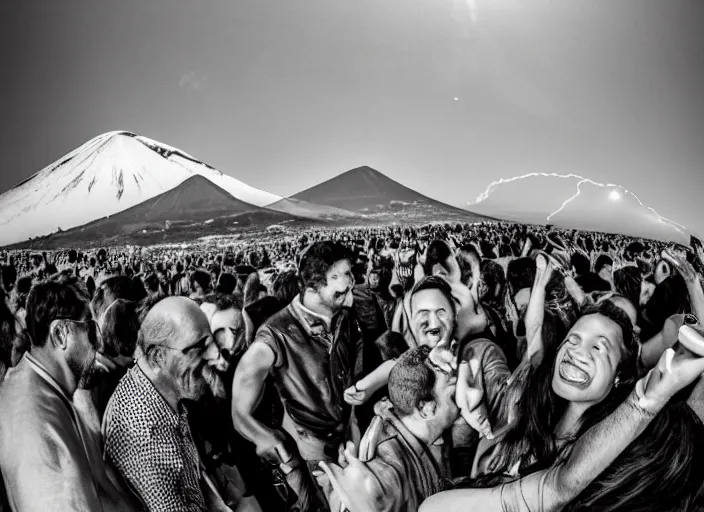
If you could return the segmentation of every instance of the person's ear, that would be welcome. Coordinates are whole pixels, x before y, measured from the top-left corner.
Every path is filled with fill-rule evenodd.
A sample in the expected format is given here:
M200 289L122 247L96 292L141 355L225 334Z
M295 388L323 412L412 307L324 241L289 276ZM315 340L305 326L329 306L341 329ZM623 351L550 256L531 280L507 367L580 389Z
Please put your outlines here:
M164 364L166 355L165 354L166 350L161 347L157 346L153 346L147 353L147 359L151 367L155 369L158 372L163 365Z
M429 420L433 418L435 414L437 406L436 402L433 400L428 401L423 401L420 403L418 411L421 418L425 420Z

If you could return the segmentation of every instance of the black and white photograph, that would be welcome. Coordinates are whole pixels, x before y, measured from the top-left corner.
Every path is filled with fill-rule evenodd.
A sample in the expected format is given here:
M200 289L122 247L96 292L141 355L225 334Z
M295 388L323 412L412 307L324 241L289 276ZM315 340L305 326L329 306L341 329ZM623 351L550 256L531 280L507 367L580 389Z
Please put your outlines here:
M704 512L704 2L699 0L303 0L272 2L247 0L7 0L0 7L0 512Z

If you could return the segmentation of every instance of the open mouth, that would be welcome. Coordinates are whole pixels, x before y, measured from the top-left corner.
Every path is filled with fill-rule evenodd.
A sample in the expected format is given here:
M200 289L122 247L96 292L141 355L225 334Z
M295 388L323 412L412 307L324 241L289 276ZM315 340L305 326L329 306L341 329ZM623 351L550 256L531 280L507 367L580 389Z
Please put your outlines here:
M559 376L565 381L579 387L587 387L591 380L591 376L584 370L575 364L574 360L566 353L564 358L559 367Z
M439 342L441 339L441 329L439 328L435 328L433 329L429 329L425 331L425 334L427 338L431 341Z

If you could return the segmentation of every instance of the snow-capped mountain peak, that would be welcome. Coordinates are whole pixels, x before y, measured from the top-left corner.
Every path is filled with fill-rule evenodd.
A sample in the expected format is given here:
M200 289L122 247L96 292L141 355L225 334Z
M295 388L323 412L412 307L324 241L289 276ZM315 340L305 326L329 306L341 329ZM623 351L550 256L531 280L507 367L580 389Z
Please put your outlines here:
M113 131L95 137L0 196L0 245L6 245L78 226L125 210L174 188L192 176L203 176L242 201L261 206L277 201L280 197L252 187L219 171L179 149L127 131Z

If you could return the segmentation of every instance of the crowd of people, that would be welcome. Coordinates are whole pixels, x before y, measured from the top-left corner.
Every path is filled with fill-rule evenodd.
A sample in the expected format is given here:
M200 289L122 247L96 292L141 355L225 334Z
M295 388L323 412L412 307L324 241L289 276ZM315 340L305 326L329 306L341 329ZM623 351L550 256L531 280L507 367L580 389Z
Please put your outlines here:
M704 249L694 236L689 246L620 236L505 223L479 223L317 230L224 244L1 253L0 348L0 511L215 511L388 512L687 511L704 510L704 357L692 348L703 335L698 318L704 318ZM682 326L689 326L695 342L681 343Z

